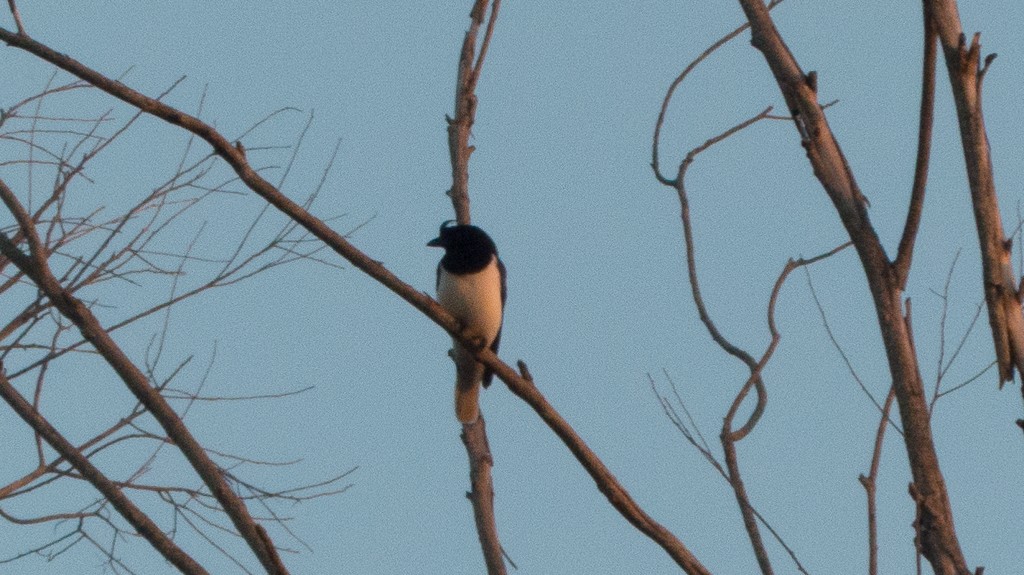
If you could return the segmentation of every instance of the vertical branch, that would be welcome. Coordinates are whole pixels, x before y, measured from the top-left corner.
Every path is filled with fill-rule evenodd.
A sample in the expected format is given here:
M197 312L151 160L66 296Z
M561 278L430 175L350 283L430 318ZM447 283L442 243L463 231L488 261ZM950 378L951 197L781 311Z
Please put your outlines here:
M493 33L501 0L475 0L470 15L471 23L464 39L459 59L455 95L455 118L448 118L448 136L452 174L452 186L448 192L459 224L470 224L471 218L468 184L469 176L469 160L474 148L469 143L478 101L475 90ZM490 471L493 464L483 417L479 417L473 424L463 424L462 438L469 459L472 490L468 495L473 507L478 536L489 575L504 575L505 571L502 549L498 535L493 504L493 484ZM478 57L476 51L478 33L490 5L490 15Z
M479 56L475 55L479 28L483 23L487 12L488 0L475 0L470 16L471 24L465 36L459 58L455 98L455 117L447 117L449 146L452 170L452 186L447 193L452 201L458 224L467 224L471 222L470 201L468 191L468 166L470 157L474 149L469 143L477 105L475 89L493 32L501 0L493 0L490 12L490 17L480 51Z
M867 502L869 554L869 575L878 575L877 557L878 553L876 492L878 471L880 464L881 455L885 431L888 426L889 411L895 398L895 388L890 386L890 390L884 403L878 429L876 433L870 468L868 476L860 475L858 479L866 491Z
M121 515L144 537L148 540L161 555L182 572L187 574L206 575L207 571L179 547L147 516L124 494L118 486L93 465L86 456L65 438L30 404L26 401L10 383L0 363L0 397L40 436L102 494Z
M943 49L956 107L982 261L984 290L999 369L1000 385L1013 379L1015 369L1024 373L1024 318L1018 292L1018 284L1011 260L1012 239L1005 237L995 188L993 168L982 108L982 86L984 75L996 54L991 54L981 63L980 35L975 34L969 46L963 33L955 0L923 0L925 14L936 30Z
M900 287L905 288L911 265L913 249L922 214L928 173L934 114L934 106L936 55L936 32L929 18L924 17L924 48L922 78L922 88L920 108L917 154L909 208L905 225L893 266Z
M470 466L471 490L467 495L473 506L478 535L483 551L488 575L506 574L502 550L497 532L493 501L494 497L493 484L490 472L493 462L486 434L484 418L482 414L473 425L465 426L461 437L467 451Z
M728 481L732 488L741 512L743 523L760 569L763 575L772 575L774 572L758 526L755 512L750 502L740 471L736 448L736 443L729 435L727 429L723 426L721 437L726 465L729 474ZM758 388L763 390L763 382ZM732 425L729 421L726 425Z

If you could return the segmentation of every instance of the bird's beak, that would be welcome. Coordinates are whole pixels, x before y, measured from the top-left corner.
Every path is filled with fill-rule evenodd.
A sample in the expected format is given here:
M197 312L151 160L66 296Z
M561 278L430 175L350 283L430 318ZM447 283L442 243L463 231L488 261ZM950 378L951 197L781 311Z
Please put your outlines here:
M437 237L426 244L426 246L431 247L443 247L442 240L441 242L441 237Z

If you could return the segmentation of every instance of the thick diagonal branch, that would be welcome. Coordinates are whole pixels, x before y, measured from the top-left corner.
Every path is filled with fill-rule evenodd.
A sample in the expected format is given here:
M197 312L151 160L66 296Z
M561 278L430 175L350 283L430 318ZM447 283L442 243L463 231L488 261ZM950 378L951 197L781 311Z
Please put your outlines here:
M487 366L518 396L528 403L565 444L594 480L598 488L627 521L662 547L688 575L704 575L710 573L678 538L644 512L598 457L548 402L531 381L504 363L488 348L481 349L468 337L464 335L458 322L430 297L401 280L380 263L356 248L342 236L298 204L288 198L255 171L248 163L244 153L211 126L192 116L129 88L38 42L0 27L0 40L53 64L121 100L141 110L195 134L211 145L215 153L228 163L246 186L324 243L358 269L377 281L420 311L475 353L476 359Z

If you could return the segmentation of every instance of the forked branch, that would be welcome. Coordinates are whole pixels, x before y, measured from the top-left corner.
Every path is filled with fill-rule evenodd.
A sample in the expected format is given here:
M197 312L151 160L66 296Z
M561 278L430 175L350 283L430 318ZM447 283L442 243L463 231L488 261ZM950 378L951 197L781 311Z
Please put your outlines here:
M288 573L265 532L250 515L242 500L231 489L221 471L194 437L168 402L150 383L146 376L123 351L84 303L68 291L54 275L50 268L34 223L7 184L0 181L0 198L15 217L21 232L29 246L29 255L25 255L5 234L0 233L0 252L34 283L60 313L75 325L81 333L114 370L137 399L145 406L179 448L219 502L240 534L269 573L282 574Z
M818 103L816 74L803 72L775 26L762 0L738 0L751 26L753 46L761 51L794 118L795 126L814 172L833 204L860 258L874 303L904 429L904 439L921 514L922 551L938 575L965 575L968 571L955 531L951 506L932 436L929 413L917 358L910 335L903 319L901 279L887 256L868 215L866 201ZM936 27L941 39L943 35L941 27ZM910 258L909 247L903 258Z
M452 173L452 187L448 190L456 215L456 219L459 224L467 224L471 222L470 200L468 190L468 163L474 148L469 143L478 103L475 90L493 33L501 2L497 0L475 0L470 14L471 24L465 36L459 58L455 97L455 116L448 119L448 134ZM490 15L478 55L476 51L478 33L488 12L488 4Z
M136 530L146 538L161 555L182 572L187 574L206 575L207 571L179 547L146 515L126 496L118 486L93 465L87 457L65 438L29 403L20 394L10 383L0 363L0 395L15 412L41 437L91 483Z

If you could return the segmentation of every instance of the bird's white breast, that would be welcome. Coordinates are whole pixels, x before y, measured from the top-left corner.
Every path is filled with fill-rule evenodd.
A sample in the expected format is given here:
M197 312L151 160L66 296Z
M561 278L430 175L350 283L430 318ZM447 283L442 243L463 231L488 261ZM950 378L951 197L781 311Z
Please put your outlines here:
M502 321L501 279L496 259L492 257L491 262L482 270L475 273L460 275L451 274L442 268L438 286L438 298L440 303L468 329L472 330L476 336L483 337L489 345L498 334Z

